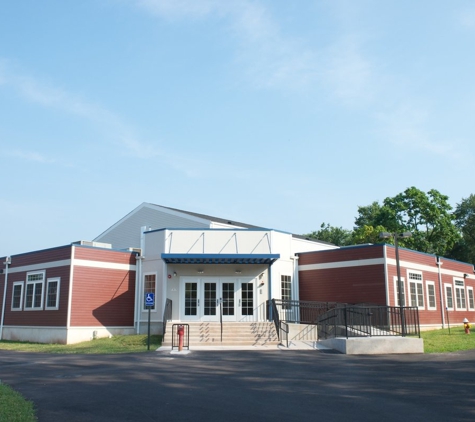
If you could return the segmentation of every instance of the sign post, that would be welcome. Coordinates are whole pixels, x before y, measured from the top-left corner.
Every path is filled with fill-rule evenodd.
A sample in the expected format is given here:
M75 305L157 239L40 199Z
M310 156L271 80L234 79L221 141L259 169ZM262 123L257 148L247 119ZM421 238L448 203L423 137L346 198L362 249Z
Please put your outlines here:
M151 310L155 305L155 297L154 299L155 294L153 293L146 293L145 296L145 306L148 310L148 335L147 346L147 350L150 350L151 324Z

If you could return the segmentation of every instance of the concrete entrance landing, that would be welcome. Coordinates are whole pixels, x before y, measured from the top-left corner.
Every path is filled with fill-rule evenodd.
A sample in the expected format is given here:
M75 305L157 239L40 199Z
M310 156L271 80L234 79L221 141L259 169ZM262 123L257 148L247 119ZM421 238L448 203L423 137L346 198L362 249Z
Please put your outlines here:
M324 346L338 351L345 354L359 355L403 354L424 353L423 340L419 338L397 337L389 337L364 337L342 338L335 338L323 340L319 340L318 343Z

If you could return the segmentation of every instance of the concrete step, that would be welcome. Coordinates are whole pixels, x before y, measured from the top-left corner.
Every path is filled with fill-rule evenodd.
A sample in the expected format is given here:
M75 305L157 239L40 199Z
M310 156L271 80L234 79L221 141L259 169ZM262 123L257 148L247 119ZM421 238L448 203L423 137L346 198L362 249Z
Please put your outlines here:
M274 324L267 322L227 322L223 323L223 332L221 341L221 326L219 322L191 322L189 323L183 323L185 330L189 327L189 342L190 346L196 345L217 346L243 346L276 345L279 343ZM162 343L163 346L172 346L172 324L179 324L175 322L167 324L167 332ZM185 338L187 334L185 331Z

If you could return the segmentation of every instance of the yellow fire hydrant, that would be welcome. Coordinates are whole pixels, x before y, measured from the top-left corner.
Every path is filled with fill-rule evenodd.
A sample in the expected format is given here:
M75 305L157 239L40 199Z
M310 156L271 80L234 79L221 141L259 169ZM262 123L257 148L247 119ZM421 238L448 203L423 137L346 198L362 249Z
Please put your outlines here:
M471 326L467 318L463 318L465 319L463 320L464 326L465 334L470 334L470 330Z

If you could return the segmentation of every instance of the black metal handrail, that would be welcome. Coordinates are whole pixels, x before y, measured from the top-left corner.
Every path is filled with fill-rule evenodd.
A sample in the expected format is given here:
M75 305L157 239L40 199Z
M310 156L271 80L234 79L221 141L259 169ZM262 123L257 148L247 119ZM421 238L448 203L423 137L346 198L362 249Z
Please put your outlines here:
M279 313L276 302L276 299L273 299L269 302L268 300L268 311L269 315L268 319L272 320L274 323L278 338L280 341L280 320Z
M356 305L351 306L337 307L321 315L318 321L318 338L323 339L337 337L388 336L398 336L411 335L420 336L420 330L418 308L414 307L366 306Z
M172 300L167 298L166 301L163 316L163 337L165 336L167 324L167 321L172 319Z
M225 300L221 299L219 300L220 318L220 340L222 343L223 339L223 301Z
M281 333L285 334L286 345L287 349L289 346L289 342L288 338L289 332L289 326L286 322L282 321L280 321L280 325L279 336L282 342L283 338L283 336Z
M347 306L345 304L334 302L302 301L298 300L287 300L273 299L272 301L274 305L274 312L278 313L277 318L281 321L292 323L315 324L321 315L336 307ZM275 321L275 317L273 314L274 319Z

